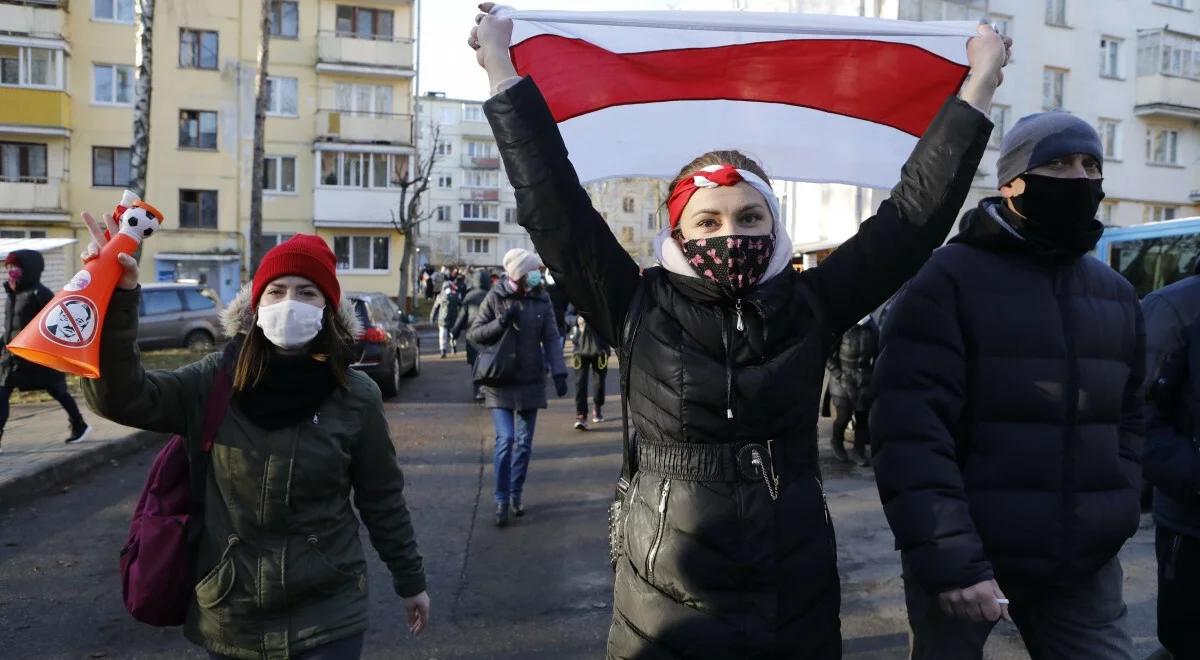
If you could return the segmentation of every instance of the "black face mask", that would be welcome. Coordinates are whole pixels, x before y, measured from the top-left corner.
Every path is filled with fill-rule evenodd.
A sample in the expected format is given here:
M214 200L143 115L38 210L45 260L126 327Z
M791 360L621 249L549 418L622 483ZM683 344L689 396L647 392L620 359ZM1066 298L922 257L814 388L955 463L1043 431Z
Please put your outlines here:
M1094 218L1105 195L1102 188L1102 179L1076 178L1065 179L1041 175L1024 174L1025 190L1022 194L1011 199L1014 209L1026 219L1020 232L1027 237L1041 243L1047 243L1066 252L1082 254L1092 249L1104 227Z

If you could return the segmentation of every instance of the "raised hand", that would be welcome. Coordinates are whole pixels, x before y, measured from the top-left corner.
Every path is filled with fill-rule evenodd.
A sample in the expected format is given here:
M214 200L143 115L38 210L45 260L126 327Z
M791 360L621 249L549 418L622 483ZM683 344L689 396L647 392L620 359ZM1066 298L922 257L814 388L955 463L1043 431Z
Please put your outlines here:
M82 215L82 219L87 227L92 240L82 254L80 259L86 264L99 256L103 246L107 244L110 236L115 236L119 231L119 225L110 213L103 214L104 229L100 225L90 213L85 211ZM119 289L132 290L138 288L139 272L137 261L130 255L122 253L118 257L118 261L123 268L123 274L117 285Z
M479 5L480 13L475 18L476 25L472 27L467 42L470 47L475 50L477 62L487 71L493 88L500 82L517 75L509 51L513 26L511 20L493 15L496 3L486 2Z

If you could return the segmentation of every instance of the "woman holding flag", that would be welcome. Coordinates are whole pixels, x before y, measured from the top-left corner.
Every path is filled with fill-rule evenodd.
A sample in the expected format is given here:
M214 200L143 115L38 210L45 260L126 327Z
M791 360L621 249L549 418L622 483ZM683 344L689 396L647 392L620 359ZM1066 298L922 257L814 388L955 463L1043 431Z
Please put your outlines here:
M519 221L529 232L539 254L592 328L629 358L627 395L637 442L635 475L625 499L608 652L609 658L840 658L839 583L833 527L824 500L817 462L816 422L825 359L842 333L894 293L942 243L966 197L992 128L987 113L1011 44L984 24L966 44L970 73L958 94L947 98L906 162L891 196L857 233L817 268L800 273L791 268L792 248L765 171L738 151L710 151L684 166L672 185L667 207L671 225L656 242L659 266L641 271L621 246L582 188L547 103L532 77L519 78L509 51L513 25L485 2L468 41L489 76L495 95L484 105L517 197ZM696 84L704 84L705 70L696 71Z

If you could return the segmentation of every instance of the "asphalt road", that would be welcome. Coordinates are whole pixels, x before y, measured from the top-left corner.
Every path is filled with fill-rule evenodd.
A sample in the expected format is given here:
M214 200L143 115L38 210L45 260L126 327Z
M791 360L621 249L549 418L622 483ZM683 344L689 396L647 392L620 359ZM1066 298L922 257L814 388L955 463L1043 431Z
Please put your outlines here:
M524 498L529 515L504 530L493 527L491 519L491 422L485 411L471 401L466 368L461 355L443 361L427 354L422 376L406 382L399 396L387 404L392 433L407 480L407 492L427 570L433 610L430 630L417 639L410 636L384 566L370 553L372 625L367 640L365 658L453 659L602 658L611 607L612 574L607 565L606 513L620 458L619 404L613 400L606 411L612 420L584 434L571 429L573 402L559 399L539 417L531 471ZM0 512L0 658L98 658L165 659L205 657L174 629L156 629L132 621L121 604L116 557L127 531L128 518L154 452L144 452L101 470L57 493ZM907 636L898 563L869 470L835 465L823 454L829 504L838 530L846 658L861 660L898 660L907 656ZM1145 526L1123 552L1131 624L1141 657L1154 650L1154 568L1152 530ZM1028 658L1012 628L1002 624L989 642L987 659ZM610 392L616 389L616 370L609 377ZM426 336L425 347L437 345Z

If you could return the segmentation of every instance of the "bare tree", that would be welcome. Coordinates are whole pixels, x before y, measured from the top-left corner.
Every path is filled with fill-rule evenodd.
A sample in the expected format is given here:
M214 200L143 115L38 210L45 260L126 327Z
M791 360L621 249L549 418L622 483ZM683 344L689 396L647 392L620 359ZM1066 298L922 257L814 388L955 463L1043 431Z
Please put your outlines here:
M400 198L397 210L392 213L392 224L396 231L404 236L404 245L400 270L399 299L404 300L407 313L412 311L411 299L412 287L416 279L413 267L415 263L416 243L419 232L420 225L430 219L435 211L422 209L422 203L429 187L433 169L437 160L437 149L440 136L440 125L431 122L431 140L428 155L423 158L419 151L399 182Z
M257 64L255 118L252 160L249 237L250 262L249 269L250 274L256 272L263 256L262 224L263 183L265 140L265 122L270 90L268 70L271 29L271 17L273 0L261 0L260 41Z
M135 7L135 21L137 41L135 47L135 99L133 121L133 142L131 152L131 177L130 188L140 197L144 197L146 190L146 179L150 142L150 128L151 118L153 22L154 18L155 0L137 0Z

